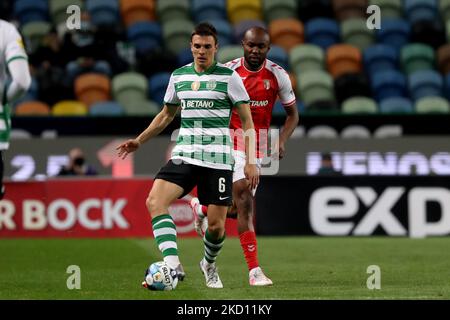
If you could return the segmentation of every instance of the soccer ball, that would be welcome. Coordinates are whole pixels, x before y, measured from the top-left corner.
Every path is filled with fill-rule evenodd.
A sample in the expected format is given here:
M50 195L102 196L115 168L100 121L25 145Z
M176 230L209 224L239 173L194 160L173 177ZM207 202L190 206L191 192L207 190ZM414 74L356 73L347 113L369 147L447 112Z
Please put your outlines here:
M146 271L142 285L150 290L162 291L166 290L167 291L175 289L178 283L178 278L176 270L172 269L163 261L152 263Z

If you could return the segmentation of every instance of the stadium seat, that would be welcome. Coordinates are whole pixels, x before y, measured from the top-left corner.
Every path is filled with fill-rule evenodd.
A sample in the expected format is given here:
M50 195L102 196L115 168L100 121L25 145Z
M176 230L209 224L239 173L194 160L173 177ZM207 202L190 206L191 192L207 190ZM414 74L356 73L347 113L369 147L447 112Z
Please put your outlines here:
M300 99L304 104L307 109L311 104L316 102L325 100L330 101L335 101L334 91L333 86L333 82L332 78L327 72L318 70L308 71L302 73L298 75L297 80L297 91L300 95Z
M268 30L271 38L272 44L277 45L284 48L288 52L294 47L299 44L304 42L304 29L302 23L296 19L278 19L276 20L272 20L269 26Z
M388 18L402 18L403 16L402 0L369 0L369 5L377 5L380 9L381 14L383 19Z
M267 58L282 67L287 71L289 71L290 67L288 59L288 55L284 49L283 48L276 45L272 45L268 53Z
M338 44L332 46L328 48L326 55L327 67L331 75L335 78L342 74L349 73L357 73L361 71L362 67L362 55L359 49L351 45L345 44Z
M52 108L51 112L53 116L86 116L88 112L88 108L86 105L79 101L65 100L66 101L61 101L55 104Z
M174 54L177 54L190 45L191 37L191 33L194 28L194 24L189 20L170 20L163 23L162 27L163 33L163 37L165 44L166 48Z
M395 70L382 70L375 73L371 75L371 86L373 95L377 101L381 101L387 98L394 97L407 97L407 80L404 74L399 71Z
M78 100L82 102L89 107L94 103L101 101L106 101L110 99L110 94L111 88L110 79L106 76L102 74L91 73L87 73L81 75L76 78L74 84L75 94Z
M291 69L297 75L307 71L316 70L324 70L324 61L325 59L323 50L319 47L315 45L311 44L302 44L298 45L291 50L289 54L289 58Z
M48 16L48 2L45 0L16 0L14 3L13 12L15 17L17 17L21 25L23 25L32 22L38 22L49 21Z
M286 113L284 108L280 100L278 98L274 105L272 110L272 114L275 116L280 115L285 115Z
M423 43L428 45L436 49L440 46L446 43L445 31L445 27L443 23L439 20L427 21L418 21L412 24L410 38L410 42L414 42Z
M450 20L447 20L446 23L446 38L447 42L450 42Z
M215 20L227 20L226 11L226 0L213 0L215 1L207 0L191 0L191 10L192 16L195 22L198 23L212 19Z
M363 50L369 46L374 42L374 30L367 28L366 20L361 18L351 18L345 20L341 22L341 37L343 42L349 44L353 45L361 50Z
M450 71L450 44L445 44L438 49L436 54L437 58L437 64L441 73L445 75L447 75Z
M416 101L415 107L415 111L418 113L450 113L450 107L449 102L445 99L441 97L425 97Z
M411 98L415 101L421 98L428 96L442 96L444 84L442 76L437 72L433 70L419 70L409 75L408 80L409 91Z
M131 116L154 116L158 114L161 110L161 106L154 102L149 100L132 100L134 101L129 101L125 106L124 104L125 113L126 115Z
M155 48L162 46L162 31L159 23L155 22L146 21L142 21L133 24L128 27L127 32L127 36L128 40L132 43L138 53L141 54L150 51Z
M225 63L235 59L243 56L243 50L242 46L238 45L229 45L231 46L226 46L219 49L216 56L217 57L217 61L221 63Z
M318 100L305 107L303 113L322 115L329 114L336 114L340 113L340 110L338 104L333 100Z
M50 11L51 19L54 25L58 25L59 24L67 21L68 16L67 12L67 8L72 5L79 7L83 12L84 8L84 1L80 0L49 0Z
M341 75L334 80L334 85L336 101L340 104L345 100L351 97L357 96L361 96L372 97L369 80L367 78L363 73L348 73Z
M404 15L408 20L412 24L418 21L425 20L432 21L438 18L437 9L437 5L436 0L404 0L403 9L404 7Z
M190 15L189 0L164 0L162 1L156 1L156 9L158 20L164 23L171 20L175 21L179 19L182 20L190 20Z
M366 97L351 97L343 102L341 110L343 111L341 112L345 114L366 113L371 114L376 113L378 112L378 108L376 103L373 99Z
M121 116L124 114L124 110L122 106L118 103L114 101L102 101L104 102L99 102L95 103L89 107L89 115L94 116Z
M255 26L260 27L267 29L267 26L263 21L259 20L243 20L233 26L234 28L234 36L235 42L240 44L246 31L250 28Z
M410 30L410 26L408 22L402 19L392 19L389 18L381 20L381 28L376 31L376 36L377 42L382 44L389 45L397 49L398 51L405 45L409 42Z
M421 70L426 70L434 68L435 60L435 54L433 48L427 45L419 43L411 43L402 47L400 54L400 64L402 69L406 74L410 74L416 71Z
M315 18L308 21L305 26L305 30L306 42L319 46L325 50L330 46L340 42L340 28L336 20L327 18Z
M364 68L368 74L372 74L378 71L384 70L397 69L398 67L398 54L396 50L392 47L388 45L380 44L376 44L369 47L364 50L363 54Z
M180 67L190 63L193 61L193 57L192 55L191 48L190 47L186 47L177 54L177 67Z
M291 83L292 89L293 87L294 91L297 86L297 78L295 74L296 73L289 72L288 73Z
M28 101L20 104L15 107L14 111L14 115L17 116L46 116L50 115L50 107L45 103L38 101Z
M112 26L116 24L119 19L119 12L120 14L119 5L119 0L86 0L86 8L89 13L92 23L97 26Z
M262 9L260 0L248 0L244 1L240 0L227 0L227 11L230 22L234 25L244 20L262 20Z
M219 46L226 46L232 44L234 39L233 33L233 29L232 27L227 20L221 19L206 19L202 21L206 21L210 23L216 28Z
M50 32L51 26L48 22L42 21L36 21L34 22L29 22L22 26L21 30L28 53L34 53L36 49L40 46L44 37Z
M450 21L450 0L439 0L439 9L441 16L442 21Z
M142 101L146 100L148 89L148 83L146 78L141 74L134 72L127 72L116 75L112 80L112 90L114 99L116 100L126 109L128 104L134 101Z
M390 97L392 98L387 98L382 100L379 104L379 109L381 113L413 113L414 111L414 107L412 103L408 98L400 97Z
M157 73L150 77L149 82L149 95L151 99L157 103L162 106L164 102L164 97L170 78L171 74L168 72L159 72L161 73Z
M280 19L293 18L297 18L297 0L262 0L263 11L265 20L268 24L273 20Z
M343 21L350 18L366 18L367 0L332 0L333 10L334 10L335 16L338 20Z
M146 21L152 21L156 20L155 0L120 0L120 13L123 21L126 27L127 27L137 22Z

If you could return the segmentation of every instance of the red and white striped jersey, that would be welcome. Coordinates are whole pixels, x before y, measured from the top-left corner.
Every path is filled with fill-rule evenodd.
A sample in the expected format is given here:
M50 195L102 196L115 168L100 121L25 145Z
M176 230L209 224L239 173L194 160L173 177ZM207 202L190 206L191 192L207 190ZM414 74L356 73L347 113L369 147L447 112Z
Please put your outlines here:
M266 59L261 68L257 71L248 70L244 65L244 57L230 61L224 65L236 71L242 79L245 87L250 98L250 105L252 117L257 135L258 157L263 157L266 149L266 139L262 138L260 142L260 133L265 131L267 134L272 118L272 108L279 97L284 107L296 104L296 99L288 73L280 66L270 60ZM233 109L230 124L230 129L233 129L234 135L234 149L237 150L245 151L245 146L242 139L242 131L235 131L242 128L240 119L236 109Z

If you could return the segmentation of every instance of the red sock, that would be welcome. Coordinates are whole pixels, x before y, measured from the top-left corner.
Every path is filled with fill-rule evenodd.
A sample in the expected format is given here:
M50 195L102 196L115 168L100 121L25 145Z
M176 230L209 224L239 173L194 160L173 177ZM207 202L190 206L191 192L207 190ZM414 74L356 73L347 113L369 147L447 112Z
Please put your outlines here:
M241 245L248 267L249 271L254 268L258 267L259 265L257 255L257 245L256 236L255 232L251 231L245 231L245 232L239 235Z
M207 215L208 206L200 205L201 206L201 210L204 216L208 216Z

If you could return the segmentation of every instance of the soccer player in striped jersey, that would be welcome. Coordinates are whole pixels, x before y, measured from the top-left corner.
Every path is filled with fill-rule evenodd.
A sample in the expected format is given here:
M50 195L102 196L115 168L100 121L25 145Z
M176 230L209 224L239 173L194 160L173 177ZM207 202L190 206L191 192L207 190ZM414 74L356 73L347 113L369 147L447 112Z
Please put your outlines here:
M21 36L14 25L4 20L0 20L0 112L0 175L1 179L0 184L0 199L3 198L5 191L3 184L4 167L3 156L3 152L9 148L11 127L10 104L22 96L27 91L31 84L31 77L26 54Z
M174 118L181 106L181 125L177 141L169 161L156 175L153 186L146 201L147 206L152 218L153 234L167 264L178 271L181 281L184 276L184 271L181 266L178 254L176 228L168 209L171 203L187 194L197 185L199 198L204 203L208 205L208 226L203 237L204 245L204 256L200 263L200 268L205 277L207 288L222 288L223 284L219 276L215 261L225 241L225 223L228 207L232 202L232 145L229 126L232 109L236 111L242 123L242 128L253 133L246 142L246 154L248 158L244 166L245 176L255 188L259 181L259 173L253 151L250 155L251 138L255 139L254 128L248 103L249 97L238 73L213 60L217 49L217 36L215 28L206 22L197 25L191 36L191 50L193 54L194 62L176 70L172 73L164 98L165 104L162 110L151 123L137 138L126 141L117 147L119 156L124 158L129 153L138 149L140 145L160 133Z
M287 116L279 138L278 158L283 158L286 152L285 144L298 124L299 117L296 105L296 100L288 74L283 68L267 59L267 54L270 48L270 38L268 33L265 29L258 27L252 27L245 33L242 43L244 51L244 57L231 61L226 64L240 75L249 94L251 111L258 140L258 164L260 169L261 160L265 155L266 146L265 139L260 136L261 132L268 132L272 116L272 110L277 98L280 98L286 112ZM249 183L245 177L242 164L246 162L242 147L242 137L239 130L242 126L237 114L233 111L230 128L235 131L234 150L235 165L233 175L233 206L229 207L228 216L233 217L237 216L240 241L249 271L249 283L253 286L263 286L272 285L272 281L264 274L259 264L257 256L257 242L253 224L253 205L256 188L249 188ZM195 218L195 228L199 236L203 234L208 219L204 218L207 214L207 206L196 198L192 198L191 203Z

